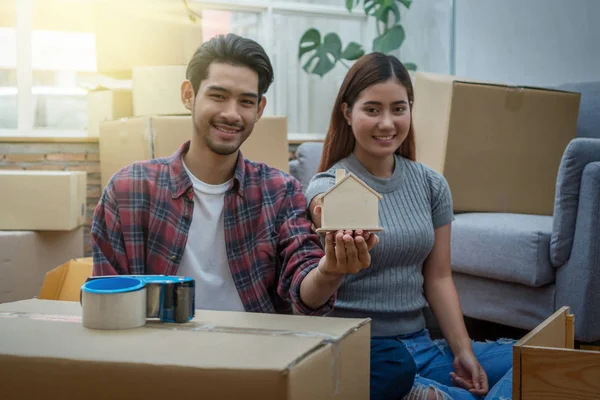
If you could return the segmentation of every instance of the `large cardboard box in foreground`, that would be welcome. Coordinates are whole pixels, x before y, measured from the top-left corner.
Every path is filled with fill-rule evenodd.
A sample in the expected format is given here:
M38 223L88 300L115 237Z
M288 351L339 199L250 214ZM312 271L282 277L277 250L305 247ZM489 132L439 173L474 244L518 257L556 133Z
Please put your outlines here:
M108 121L101 124L99 147L101 167L101 177L102 187L106 186L112 175L120 169L134 162L170 156L186 141L191 139L193 132L193 126L191 116L153 116L122 119L114 121ZM289 155L287 133L287 118L283 116L264 116L255 125L252 133L240 148L244 157L253 161L263 162L285 172L289 171Z
M84 224L86 218L87 176L85 172L77 171L32 171L9 170L0 172L0 230L59 230L70 231Z
M482 211L552 215L557 174L562 155L568 143L575 137L580 98L578 93L527 87L520 87L463 80L456 77L416 72L415 77L415 104L413 114L416 137L417 160L443 174L447 179L453 194L454 210L459 211Z
M84 228L80 227L71 231L43 231L39 232L27 231L0 231L0 303L33 298L39 294L48 272L71 259L84 256Z
M163 324L151 321L145 327L121 331L98 331L84 328L80 321L81 305L74 302L48 301L35 299L0 305L0 375L4 384L0 385L0 398L13 400L28 399L131 399L162 400L171 398L197 400L257 399L268 400L318 400L322 399L363 400L369 397L370 320L213 311L197 311L194 320L185 324Z

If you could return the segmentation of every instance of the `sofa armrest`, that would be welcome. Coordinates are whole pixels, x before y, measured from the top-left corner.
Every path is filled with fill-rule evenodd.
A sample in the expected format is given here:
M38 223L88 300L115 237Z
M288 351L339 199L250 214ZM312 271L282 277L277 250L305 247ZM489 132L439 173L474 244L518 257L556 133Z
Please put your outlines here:
M296 159L294 159L289 161L289 169L290 175L291 175L297 179L299 179L299 161Z
M553 230L550 245L550 262L556 267L564 265L572 254L572 250L580 196L580 187L584 168L591 162L600 161L600 139L592 138L576 138L571 141L566 148L561 160L557 178L555 202L553 221Z
M586 165L583 171L581 182L575 234L571 256L567 263L557 269L556 282L557 291L555 308L563 306L570 306L575 316L575 333L578 340L589 342L600 340L600 179L600 162L593 162Z
M290 174L296 178L301 183L304 193L311 179L317 172L323 148L323 142L306 142L299 145L296 151L296 159L291 161L290 162Z

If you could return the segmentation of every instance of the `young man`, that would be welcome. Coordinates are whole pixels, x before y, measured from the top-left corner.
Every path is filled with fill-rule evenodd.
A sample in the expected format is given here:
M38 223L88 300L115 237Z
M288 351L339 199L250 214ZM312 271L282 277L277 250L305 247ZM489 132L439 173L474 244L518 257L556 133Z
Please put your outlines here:
M329 311L345 274L357 272L371 265L369 251L379 241L376 235L344 233L327 234L324 252L306 217L306 202L298 181L279 170L244 159L239 148L251 133L266 105L265 94L273 79L272 65L262 47L254 41L230 34L213 38L199 47L188 65L187 76L181 87L182 103L191 111L194 129L191 139L170 157L135 163L120 170L111 178L95 210L91 234L95 275L124 274L173 274L189 276L196 280L196 306L203 309L290 313L293 306L303 314L321 315Z

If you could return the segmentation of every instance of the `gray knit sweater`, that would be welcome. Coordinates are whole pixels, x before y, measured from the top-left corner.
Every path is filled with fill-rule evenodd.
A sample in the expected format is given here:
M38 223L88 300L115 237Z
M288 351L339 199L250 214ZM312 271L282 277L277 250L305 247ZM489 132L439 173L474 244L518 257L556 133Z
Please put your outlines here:
M373 177L352 154L332 167L329 171L317 174L311 181L306 191L308 205L315 196L328 190L335 182L335 169L342 168L355 174L383 196L379 206L379 219L384 231L378 233L380 240L378 246L371 251L372 259L371 266L355 275L347 275L339 290L332 316L356 318L372 318L372 336L390 336L418 331L426 327L422 310L426 305L423 289L423 263L434 245L434 229L452 222L453 217L451 193L444 176L421 164L396 155L393 175L386 179Z

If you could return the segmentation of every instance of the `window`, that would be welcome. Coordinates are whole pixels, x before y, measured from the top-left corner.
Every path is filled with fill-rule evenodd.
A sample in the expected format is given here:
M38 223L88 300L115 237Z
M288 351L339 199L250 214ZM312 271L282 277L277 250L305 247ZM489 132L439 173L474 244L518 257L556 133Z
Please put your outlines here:
M118 80L118 87L127 87L127 78L97 74L96 69L102 58L99 54L113 49L116 37L101 41L93 32L94 19L99 15L93 4L111 3L111 11L101 11L111 16L120 11L119 27L128 20L145 26L133 33L143 38L156 29L142 17L144 9L139 6L148 0L94 0L0 0L0 135L67 136L86 135L87 115L86 91L104 82ZM324 35L329 32L338 33L344 46L351 41L361 42L368 53L376 33L372 17L367 19L360 5L348 13L345 0L188 0L189 8L202 17L195 22L201 25L203 41L219 33L233 32L256 40L264 46L274 66L275 80L267 95L266 115L284 115L288 117L288 129L291 135L316 135L322 137L326 132L334 100L348 67L340 64L322 77L307 73L298 59L298 45L301 37L307 29L315 27ZM444 73L451 72L452 1L444 0L413 1L410 10L402 9L402 22L406 31L406 40L398 55L402 60L416 63L420 70ZM189 25L182 0L152 0L166 9L161 15L162 21L179 22L183 18ZM169 43L180 39L163 37L160 50L158 42L150 40L147 46L137 49L139 53L162 52ZM114 60L120 60L127 54L138 54L127 49L115 54Z
M330 32L336 32L342 40L343 44L353 41L362 42L362 19L333 18L329 16L312 16L275 13L274 18L274 36L281 39L275 41L272 51L275 62L274 96L271 93L271 101L275 101L275 113L285 114L288 118L288 128L290 132L298 133L325 134L329 124L332 108L340 86L348 68L339 63L335 68L322 77L308 73L301 68L306 59L299 63L298 56L298 42L306 30L313 27L317 29L324 35Z
M33 129L47 129L84 132L87 125L87 104L86 95L88 91L84 88L93 85L88 79L95 75L96 64L94 35L90 33L34 30L32 34L32 97Z
M17 96L18 92L17 87L16 50L15 28L0 27L0 64L0 130L17 128Z
M0 134L14 136L86 136L87 114L86 87L90 85L89 78L93 78L96 65L94 36L92 32L80 32L84 24L79 17L82 13L61 12L59 17L47 18L51 11L55 12L59 6L74 6L79 9L85 3L68 0L17 0L12 10L3 9L4 12L10 11L14 17L15 25L11 27L0 27L0 102ZM77 21L76 31L71 21ZM40 29L46 26L51 29Z

